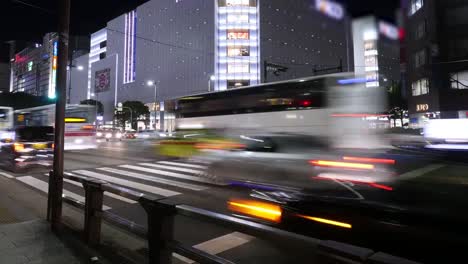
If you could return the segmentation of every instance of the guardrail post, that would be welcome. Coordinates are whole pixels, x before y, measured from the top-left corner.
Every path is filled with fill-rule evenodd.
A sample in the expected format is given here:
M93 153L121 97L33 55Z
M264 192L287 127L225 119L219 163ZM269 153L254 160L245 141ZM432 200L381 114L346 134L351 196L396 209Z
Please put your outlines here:
M149 264L168 264L172 263L172 251L170 247L170 243L173 239L174 229L174 217L176 213L176 209L175 205L162 202L160 199L152 199L144 196L140 198L139 202L146 211L148 218L148 231L147 235L148 237L149 259Z
M83 184L85 191L85 214L84 235L84 239L86 243L92 246L98 245L100 242L101 227L102 217L103 197L102 182L98 181L91 180L87 181L84 181Z

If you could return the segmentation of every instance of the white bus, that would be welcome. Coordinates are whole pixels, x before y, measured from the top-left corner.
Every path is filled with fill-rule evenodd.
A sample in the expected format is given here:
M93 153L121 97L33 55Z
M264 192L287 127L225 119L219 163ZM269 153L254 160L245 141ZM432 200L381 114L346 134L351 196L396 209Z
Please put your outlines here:
M365 88L366 78L357 78L352 74L334 74L266 84L242 88L237 88L224 91L187 96L166 103L166 110L176 113L176 130L189 129L223 129L229 131L238 131L244 133L258 131L274 133L291 133L331 138L335 147L382 147L383 142L378 138L368 117L380 115L385 108L384 88Z
M12 133L13 125L13 108L9 107L1 107L0 105L0 140L12 138L11 133Z
M96 132L96 128L95 124L96 120L96 110L95 106L85 105L66 105L65 124L65 150L93 149L97 148ZM44 106L18 110L15 111L15 126L55 126L55 105L48 105Z

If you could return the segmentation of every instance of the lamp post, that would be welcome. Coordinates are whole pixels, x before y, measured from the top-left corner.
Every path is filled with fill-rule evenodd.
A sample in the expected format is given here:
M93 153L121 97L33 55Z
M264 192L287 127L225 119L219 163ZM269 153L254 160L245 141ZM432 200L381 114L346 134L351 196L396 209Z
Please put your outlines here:
M216 80L216 77L213 75L211 75L209 80L208 83L208 92L212 92L211 91L212 82Z
M154 113L154 129L156 132L156 125L157 115L156 111L157 97L157 85L155 81L151 80L148 80L150 81L147 81L147 86L152 87L154 87L154 109L153 107Z

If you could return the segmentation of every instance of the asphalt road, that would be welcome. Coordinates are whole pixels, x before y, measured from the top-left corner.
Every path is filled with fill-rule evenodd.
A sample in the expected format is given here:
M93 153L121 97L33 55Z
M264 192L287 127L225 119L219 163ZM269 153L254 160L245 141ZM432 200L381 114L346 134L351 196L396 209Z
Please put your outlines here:
M229 213L226 208L226 200L243 195L239 190L210 184L200 175L206 165L195 160L177 160L157 157L150 141L102 142L96 150L76 151L66 152L65 157L66 172L78 175L98 178L131 189L161 197L182 204L186 204L223 213ZM175 238L182 242L240 263L309 263L295 254L285 254L282 249L271 245L263 241L238 232L182 217L177 217ZM415 152L393 150L388 154L399 159L395 177L398 181L400 188L420 189L428 188L435 193L431 200L439 206L462 199L468 182L468 165L458 162L446 161L443 157L422 155ZM146 226L146 214L138 203L113 194L106 194L104 198L105 210L128 219L140 225ZM48 178L46 169L35 169L24 173L16 174L0 171L0 176L20 181L29 187L46 195ZM83 201L85 195L81 185L65 180L64 187L64 194ZM181 257L177 257L181 263L192 263ZM341 183L340 188L352 189L352 185L343 186Z

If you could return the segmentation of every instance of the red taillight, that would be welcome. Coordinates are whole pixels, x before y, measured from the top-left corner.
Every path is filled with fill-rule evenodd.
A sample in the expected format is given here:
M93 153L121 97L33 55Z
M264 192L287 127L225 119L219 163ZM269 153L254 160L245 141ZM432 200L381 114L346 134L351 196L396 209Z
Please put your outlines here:
M13 146L13 148L15 152L19 152L24 151L25 147L24 144L18 143L14 143Z
M371 164L360 163L342 162L335 161L317 160L312 160L308 162L314 166L325 167L335 168L350 169L371 170L372 170L376 167L375 166Z
M365 162L369 163L373 163L388 164L393 165L397 162L395 160L389 159L370 158L362 157L352 157L346 156L342 158L344 159L342 160L350 161Z
M304 107L310 107L312 104L313 103L309 100L304 100L300 102L300 105Z

